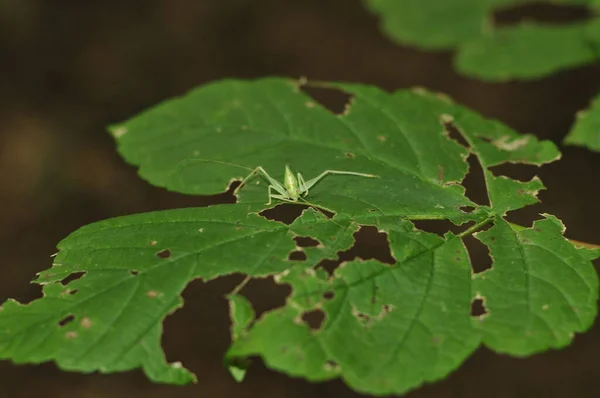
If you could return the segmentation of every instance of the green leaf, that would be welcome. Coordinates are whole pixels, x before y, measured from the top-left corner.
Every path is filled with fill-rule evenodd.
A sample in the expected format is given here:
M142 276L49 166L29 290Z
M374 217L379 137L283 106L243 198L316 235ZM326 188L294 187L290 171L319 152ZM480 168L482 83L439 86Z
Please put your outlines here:
M330 169L377 174L378 179L349 176L331 176L311 189L309 201L347 217L370 211L416 219L447 218L456 223L481 219L481 214L466 214L460 207L475 205L464 196L464 188L458 184L467 172L466 157L469 151L444 134L444 123L452 119L472 141L476 149L490 166L508 161L516 161L540 164L558 159L558 150L549 142L540 143L531 136L523 137L497 122L484 119L445 98L418 91L401 90L391 94L373 87L348 84L330 84L354 96L350 107L343 115L334 115L301 91L297 83L281 79L262 79L252 82L232 80L207 85L180 99L168 101L125 123L111 128L125 160L140 166L140 175L153 184L188 194L204 194L222 192L232 179L243 179L254 167L263 166L275 179L282 180L283 165L288 164L308 179ZM265 185L257 178L257 184L249 184L241 192L241 200L259 206L267 200ZM514 148L506 144L518 139L526 141L526 145L513 144Z
M240 188L236 204L164 211L116 218L85 226L60 243L54 265L35 281L43 285L44 297L26 305L9 300L0 307L0 357L19 363L56 362L62 369L106 373L142 368L152 381L183 384L196 380L181 364L168 364L160 346L163 319L182 305L181 292L190 281L238 273L254 278L273 276L276 283L291 285L292 291L284 306L257 317L240 287L229 294L232 344L224 363L237 381L243 380L253 355L260 355L269 367L313 381L342 377L355 390L375 394L401 394L424 383L442 379L459 366L482 342L496 351L524 355L566 345L573 334L589 328L595 314L598 281L590 260L598 253L576 248L563 239L560 223L550 215L530 229L512 227L501 218L508 212L535 203L542 184L537 177L526 183L493 173L491 168L506 162L542 165L560 157L554 144L520 134L498 122L488 120L440 95L421 90L400 90L391 94L371 86L337 83L317 85L344 91L353 97L342 115L333 114L303 92L298 82L273 78L251 81L227 80L203 86L180 98L167 101L111 129L122 155L152 184L188 194L215 194L260 165L280 181L285 164L311 178L328 169L377 174L378 179L332 174L311 188L306 198L314 204L288 225L262 217L267 198L267 181L258 175ZM323 260L335 260L354 245L355 232L367 224L387 236L394 265L368 259L345 262L332 271L324 269ZM478 236L490 247L495 261L491 271L474 275L462 239L490 224L494 226ZM466 156L474 156L482 167L491 205L481 206L468 199L461 183L468 170ZM447 219L458 225L469 223L460 233L446 233L443 237L417 230L410 220ZM477 295L485 298L490 313L475 321L470 315L472 301ZM299 248L298 237L311 237L317 245ZM511 296L498 286L514 286L520 294ZM303 251L305 260L292 260L290 253ZM66 283L72 273L86 273L82 278ZM544 278L547 284L522 282L530 278ZM465 147L449 136L458 133L466 142ZM325 216L319 207L331 210L333 217ZM537 315L547 322L530 322ZM533 345L530 335L541 336Z
M454 66L463 74L485 80L498 81L539 78L563 69L588 64L600 59L600 18L593 18L586 22L562 25L548 25L527 22L509 26L495 27L493 21L493 12L538 1L535 0L486 0L425 1L413 0L367 0L366 4L371 11L379 16L382 31L393 40L399 43L430 50L457 49ZM547 2L563 5L598 7L599 2L591 0L556 0Z
M235 294L232 294L226 297L229 301L230 315L232 321L231 332L232 341L235 341L245 336L255 317L255 313L251 303L243 296ZM243 381L250 363L247 359L244 358L240 360L229 361L227 364L229 370L233 378L239 382Z
M596 61L599 57L600 36L596 37L589 35L600 23L600 19L592 23L583 23L561 26L544 25L529 23L523 23L512 27L500 28L489 34L468 42L460 47L455 62L457 69L464 74L487 80L502 81L513 79L531 79L545 76L566 68L584 65ZM596 42L595 46L590 44Z
M418 95L393 96L372 87L345 86L349 92L356 95L350 112L344 115L333 115L299 90L298 83L281 79L263 79L255 82L225 81L205 86L178 100L168 101L133 119L112 129L117 139L120 152L127 161L140 166L140 175L155 185L190 194L209 194L223 191L232 180L245 178L256 166L262 166L275 178L282 181L284 164L289 164L293 171L302 173L307 180L328 169L352 171L379 175L378 179L339 175L331 176L311 189L310 200L343 215L359 214L368 210L401 216L449 218L458 223L470 218L459 208L474 205L464 195L464 189L458 184L467 172L466 149L444 136L436 134L434 139L422 139L422 132L443 130L439 115L432 111L425 118L413 113L415 107L408 102ZM267 201L265 184L249 184L242 192L241 201L261 205Z
M589 328L597 314L598 280L594 268L589 266L587 249L577 249L561 236L565 228L556 217L547 215L544 220L536 221L531 229L516 231L505 221L498 220L492 228L475 236L489 246L494 262L492 268L475 276L473 287L478 296L482 298L489 313L481 317L477 323L483 334L483 342L495 351L523 356L553 348L562 348L571 342L575 332L582 332Z
M364 393L385 394L404 392L423 383L443 378L467 357L479 345L479 335L470 321L470 295L471 272L468 255L462 242L450 234L444 239L433 234L416 231L409 222L399 222L392 218L378 219L377 225L387 231L392 254L398 262L393 267L374 261L354 261L339 267L330 279L327 273L296 266L277 277L278 282L292 285L293 292L285 307L270 312L260 319L245 337L234 342L227 355L231 357L261 355L269 367L313 381L341 377L353 388ZM320 328L313 329L303 321L303 314L321 310L327 315Z
M205 208L173 210L122 217L88 225L75 232L59 244L60 251L51 269L41 273L36 281L44 286L44 297L29 304L9 300L0 307L0 358L8 358L17 363L37 363L54 359L61 368L68 370L114 372L141 367L153 381L184 384L196 378L178 364L166 364L160 345L161 323L165 317L182 305L180 294L188 283L198 277L208 281L218 276L239 272L253 276L263 276L283 271L291 265L287 255L297 246L292 240L294 224L289 226L268 220L249 211L248 205L226 205ZM330 223L326 217L309 210L316 237L325 232L343 236L339 229L348 228L348 223ZM322 252L320 259L328 258L332 251L347 249L352 243L351 235L334 241L328 240L313 250ZM86 274L65 286L59 282L74 272ZM238 334L248 324L243 324L233 331ZM299 224L299 232L305 231L307 224ZM71 315L75 318L67 324L63 324ZM248 316L246 308L238 316ZM339 228L334 233L332 226Z
M451 48L464 42L478 37L483 33L486 23L486 15L489 8L485 1L473 0L432 1L410 0L371 0L366 2L371 11L381 16L381 29L392 39L402 44L413 44L426 49L442 49Z
M597 96L592 102L589 109L582 111L577 114L577 119L570 132L565 139L565 143L575 145L580 145L585 146L592 150L600 151L600 96Z

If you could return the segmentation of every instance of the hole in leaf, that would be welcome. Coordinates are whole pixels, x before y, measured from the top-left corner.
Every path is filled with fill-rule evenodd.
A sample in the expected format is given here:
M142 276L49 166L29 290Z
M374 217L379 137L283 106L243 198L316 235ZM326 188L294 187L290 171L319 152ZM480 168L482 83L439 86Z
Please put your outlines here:
M68 294L73 295L77 293L78 291L78 289L72 289L74 290L69 290Z
M87 272L77 271L79 272L74 272L69 275L60 281L61 284L65 285L65 286L71 282L79 279L83 277L86 273Z
M455 141L462 146L468 149L471 147L468 142L461 133L459 129L455 126L450 115L441 115L441 121L446 133L449 138Z
M532 226L534 222L541 219L540 215L542 207L542 203L537 203L516 210L512 210L507 213L505 217L506 220L513 223L524 226ZM547 205L543 206L547 208Z
M291 224L299 217L300 217L303 211L309 207L306 205L283 203L271 208L262 211L258 214L270 220L275 221L281 222L287 225Z
M326 300L330 300L334 298L335 297L335 293L332 291L328 291L323 294L323 298Z
M485 179L483 170L476 156L470 155L467 159L469 166L469 171L462 183L466 190L465 194L471 201L480 205L485 205L489 206L489 200L485 183Z
M163 259L166 259L171 257L171 253L170 250L166 249L160 251L156 254L159 258Z
M256 319L258 319L265 313L274 309L282 307L286 304L287 297L291 294L292 290L291 286L287 284L281 284L275 283L273 277L269 277L267 278L261 278L251 279L243 289L244 295L252 304L256 314Z
M306 312L304 312L301 317L302 321L308 325L312 330L316 330L320 329L325 319L325 314L321 309L316 309Z
M575 22L582 22L591 18L593 14L589 8L581 6L570 6L555 4L524 4L513 7L502 9L494 13L494 17L495 25L500 26L513 25L523 21L532 22L539 22L547 24L563 24Z
M471 316L476 317L481 317L487 314L488 312L484 304L484 302L482 298L475 298L472 300L471 307Z
M496 176L504 176L523 182L528 182L539 173L540 169L534 165L528 165L520 163L507 163L495 166L488 169Z
M319 241L315 239L310 237L306 237L296 236L294 239L298 246L301 247L316 247L320 245Z
M306 261L307 257L305 253L303 251L299 250L295 250L291 252L288 257L288 260L293 261Z
M454 233L458 233L466 227L463 226L456 226L451 222L447 220L412 220L413 223L417 229L427 232L436 234L442 236L449 231Z
M485 271L491 268L493 263L488 246L484 244L476 238L471 235L467 235L462 238L465 245L469 254L469 256L473 273L477 274ZM485 228L481 229L485 231Z
M301 90L306 94L310 96L314 101L335 114L343 114L351 103L353 96L337 88L325 87L319 87L311 86L309 82L307 85L302 85ZM306 106L311 107L310 102Z
M391 254L389 242L387 238L387 233L383 232L379 232L377 228L373 226L361 226L359 230L353 234L355 242L351 248L345 251L338 252L338 259L334 260L324 260L319 263L319 267L323 268L331 275L338 266L343 262L350 261L356 258L360 258L364 260L374 259L386 264L393 265L396 261Z
M379 232L377 228L373 226L361 226L359 230L354 233L355 245L345 253L351 256L349 260L360 256L363 260L374 259L389 265L396 264L396 261L391 254L387 233L383 232Z
M136 276L139 274L139 271L135 270L132 270L130 271L131 275Z
M58 324L61 327L63 327L70 323L74 321L75 317L73 314L70 314L59 321Z
M472 213L476 208L472 206L462 206L458 208L460 209L460 210L466 213Z

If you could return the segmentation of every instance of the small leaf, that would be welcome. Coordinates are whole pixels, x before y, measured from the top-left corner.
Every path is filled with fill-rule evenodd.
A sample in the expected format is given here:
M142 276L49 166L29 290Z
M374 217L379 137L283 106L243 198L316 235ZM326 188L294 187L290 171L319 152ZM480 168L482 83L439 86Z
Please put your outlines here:
M236 294L232 294L227 297L229 301L230 311L230 315L232 322L231 330L232 342L246 335L248 329L255 318L255 313L251 303L244 297ZM237 382L241 382L245 377L247 370L250 365L249 359L236 359L229 361L226 357L225 361L228 369L232 376Z
M600 151L600 94L592 102L589 109L582 111L577 114L577 119L569 134L565 139L565 143L575 145L580 145L585 146L592 150Z

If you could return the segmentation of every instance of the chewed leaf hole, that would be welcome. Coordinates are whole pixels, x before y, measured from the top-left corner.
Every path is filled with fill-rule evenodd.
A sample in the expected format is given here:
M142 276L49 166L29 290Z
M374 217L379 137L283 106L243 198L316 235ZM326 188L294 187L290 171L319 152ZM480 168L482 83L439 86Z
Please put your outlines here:
M506 163L491 167L488 169L496 176L503 176L507 177L523 182L527 182L534 178L538 174L540 170L537 166L533 165L529 165L520 163Z
M442 236L446 233L450 231L456 234L457 233L464 229L464 226L457 226L451 222L447 220L412 220L413 223L417 229L427 232L436 234Z
M307 257L305 253L303 251L299 250L295 250L289 253L288 260L293 261L306 261Z
M343 114L349 107L353 96L337 88L325 87L319 87L311 86L310 83L301 86L301 90L312 98L313 102L309 102L305 105L310 108L314 107L315 102L327 109L334 114Z
M331 275L334 271L341 263L360 258L364 260L374 259L386 264L392 265L397 262L391 254L389 242L387 238L387 233L383 232L379 232L377 228L372 226L361 226L359 230L354 233L355 244L348 250L339 252L337 260L324 260L318 264Z
M371 226L361 226L359 230L354 233L355 243L353 247L346 252L344 252L351 256L345 261L358 257L365 260L372 259L391 265L396 263L396 261L391 254L387 233L378 231L377 227Z
M480 241L471 235L467 235L462 238L468 252L473 272L476 274L480 273L492 268L493 262L488 247Z
M469 171L461 184L466 188L465 196L473 202L481 205L485 205L489 206L489 201L487 189L485 182L484 172L479 162L475 156L471 155L467 159L469 167Z
M486 308L485 309L484 300L481 298L474 298L471 304L471 316L476 317L482 317L489 313L488 312Z
M302 321L309 326L312 330L316 330L320 329L325 319L325 314L321 309L316 309L306 312L304 312L301 317Z
M323 294L323 298L326 300L331 300L335 297L335 293L332 291L327 291Z
M58 322L58 326L63 327L70 323L74 321L75 317L73 314L70 314L62 319Z
M69 275L60 281L61 284L66 286L68 284L73 281L77 280L83 277L86 273L87 272L77 271L79 272L74 272Z
M461 133L459 129L453 124L452 116L448 115L441 115L440 120L444 128L445 132L449 138L455 141L462 146L466 148L471 148L468 142Z
M139 274L139 271L135 270L131 270L130 273L131 275L136 276Z
M301 216L303 211L309 207L307 205L297 204L283 203L271 208L267 209L260 212L259 214L269 220L281 222L288 225L294 222L297 218Z
M296 236L294 239L296 243L299 247L316 247L320 245L319 241L315 239L310 237L306 237Z
M170 250L166 249L160 251L156 254L158 258L165 259L166 259L171 257L171 253Z
M266 278L254 278L250 279L243 289L243 295L251 302L256 315L255 318L258 319L265 313L281 307L285 306L287 298L291 294L292 290L291 286L285 283L281 284L274 282L274 277L270 277Z

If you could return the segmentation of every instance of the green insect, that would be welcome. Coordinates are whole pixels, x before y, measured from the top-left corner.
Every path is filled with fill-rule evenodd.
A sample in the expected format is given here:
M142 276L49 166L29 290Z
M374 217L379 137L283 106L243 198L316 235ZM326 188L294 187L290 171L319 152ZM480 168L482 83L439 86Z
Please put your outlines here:
M246 177L236 189L236 192L252 177L260 172L269 182L268 191L268 200L267 205L271 204L273 198L288 202L296 202L303 199L314 185L326 176L330 174L347 175L352 175L373 178L379 177L376 175L346 171L326 170L316 177L307 181L304 180L302 174L298 173L296 178L288 166L286 164L283 184L273 178L260 166L254 169L251 174ZM273 190L277 192L276 194L271 193Z

